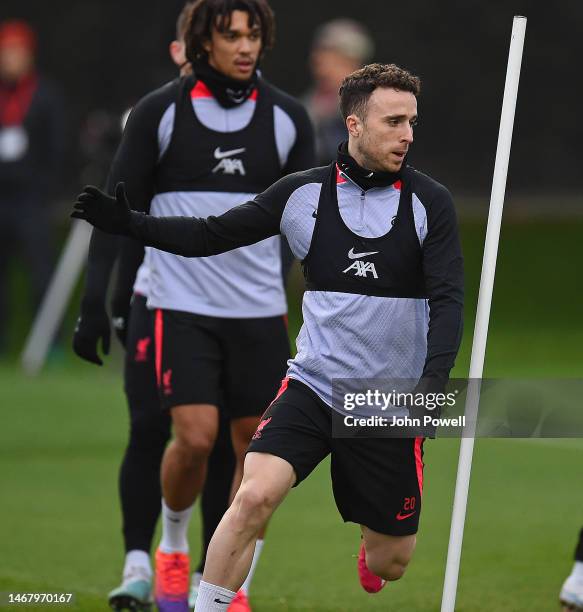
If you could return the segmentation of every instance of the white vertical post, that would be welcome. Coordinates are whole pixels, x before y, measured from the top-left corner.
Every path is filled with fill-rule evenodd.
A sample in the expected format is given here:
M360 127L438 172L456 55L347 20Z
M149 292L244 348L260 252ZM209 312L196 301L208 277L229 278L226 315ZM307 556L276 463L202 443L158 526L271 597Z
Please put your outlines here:
M60 258L33 324L21 356L21 363L23 368L28 374L35 375L42 369L48 352L64 314L76 281L86 261L92 227L87 223L78 221L73 224Z
M454 612L456 597L468 496L481 382L483 371L493 289L510 151L527 19L521 16L515 16L513 22L502 109L493 180L475 326L469 373L470 381L468 388L465 410L467 426L464 430L461 443L446 567L441 612Z

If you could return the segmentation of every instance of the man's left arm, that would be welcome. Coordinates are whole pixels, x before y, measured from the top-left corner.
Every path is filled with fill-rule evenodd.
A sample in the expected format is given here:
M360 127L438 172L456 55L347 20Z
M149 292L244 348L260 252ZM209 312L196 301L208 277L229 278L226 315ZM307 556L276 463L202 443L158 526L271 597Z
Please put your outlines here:
M290 151L284 168L282 174L285 175L305 170L314 167L316 161L315 146L315 135L313 126L305 109L298 104L294 108L289 110L296 132L296 136L294 144Z
M463 300L464 294L463 261L455 210L451 195L445 188L440 187L427 209L427 226L428 232L422 247L423 271L429 306L429 326L427 338L427 353L420 384L425 389L443 389L448 380L450 371L454 364L461 340L463 325Z

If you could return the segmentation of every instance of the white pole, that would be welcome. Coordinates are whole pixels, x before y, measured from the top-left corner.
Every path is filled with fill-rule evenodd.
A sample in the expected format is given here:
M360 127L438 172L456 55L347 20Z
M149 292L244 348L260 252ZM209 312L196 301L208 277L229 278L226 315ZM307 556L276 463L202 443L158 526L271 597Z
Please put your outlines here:
M480 383L482 378L500 232L518 88L527 19L521 16L515 16L513 22L501 117L492 188L475 326L469 373L470 381L467 394L465 410L467 427L464 429L460 451L442 601L441 612L454 612L460 564L473 452L475 431L480 393Z
M87 222L75 222L69 234L61 256L31 329L21 356L21 363L24 370L31 375L36 375L42 368L54 337L61 322L76 281L86 260L92 228Z

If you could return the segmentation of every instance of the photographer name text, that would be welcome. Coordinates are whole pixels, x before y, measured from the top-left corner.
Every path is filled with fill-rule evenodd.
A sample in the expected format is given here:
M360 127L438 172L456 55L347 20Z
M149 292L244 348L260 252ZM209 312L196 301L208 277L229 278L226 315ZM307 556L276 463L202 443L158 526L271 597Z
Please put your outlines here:
M433 417L427 414L421 418L416 417L402 416L383 417L381 416L359 417L351 415L344 416L344 425L348 427L423 427L431 426L434 427L465 427L466 423L466 416L451 418Z

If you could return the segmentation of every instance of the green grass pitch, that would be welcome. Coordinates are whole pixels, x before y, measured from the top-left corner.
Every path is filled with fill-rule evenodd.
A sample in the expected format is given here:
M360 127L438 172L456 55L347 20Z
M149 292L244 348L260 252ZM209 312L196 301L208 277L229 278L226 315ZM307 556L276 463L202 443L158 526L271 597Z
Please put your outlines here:
M0 368L2 423L0 430L0 532L1 536L0 591L73 591L77 604L64 608L35 606L32 610L107 610L105 594L119 582L122 560L122 544L117 493L117 472L127 433L127 418L117 362L101 370L69 359L30 381L9 364ZM479 440L476 444L457 607L460 612L546 612L558 609L557 596L562 581L570 569L577 532L583 522L583 440ZM357 526L343 524L334 507L326 461L301 487L293 491L273 519L251 593L255 612L312 611L316 612L383 611L433 612L439 610L459 443L453 439L427 442L424 505L416 553L405 578L372 597L359 588L355 570L359 536ZM486 375L510 377L581 376L583 332L580 320L582 289L576 282L575 248L583 227L581 223L507 224L503 230L488 347ZM465 224L463 235L468 287L465 337L454 375L467 374L483 235L482 226ZM194 557L200 544L198 516L190 531ZM292 319L292 329L297 326L297 314Z

